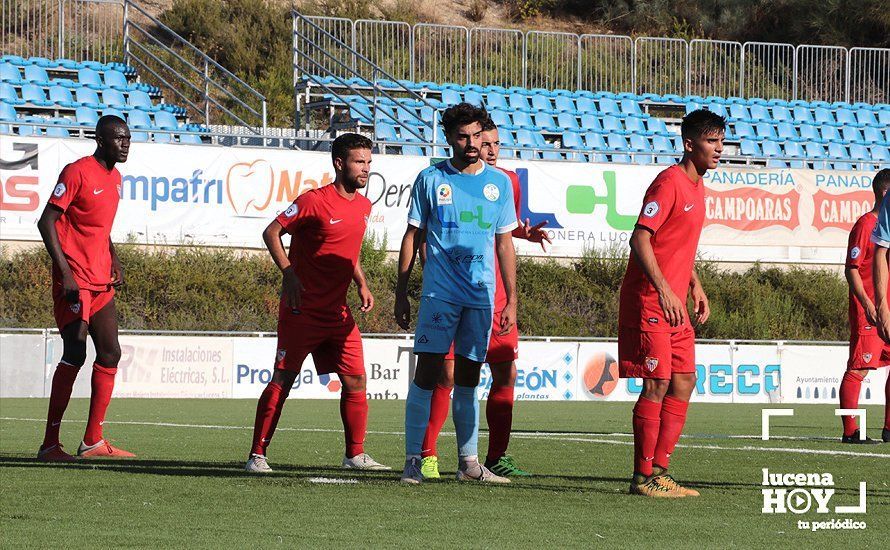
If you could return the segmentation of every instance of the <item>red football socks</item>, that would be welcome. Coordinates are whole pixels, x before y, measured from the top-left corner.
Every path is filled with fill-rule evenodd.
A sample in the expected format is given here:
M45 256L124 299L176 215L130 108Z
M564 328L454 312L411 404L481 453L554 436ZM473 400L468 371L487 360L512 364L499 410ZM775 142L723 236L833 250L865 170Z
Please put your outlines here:
M839 391L841 408L855 409L858 408L859 398L862 382L864 378L859 372L847 370L843 376ZM856 417L847 415L849 416L842 416L843 432L844 436L851 436L858 429Z
M634 472L648 477L652 475L656 444L658 440L662 403L652 401L641 396L638 400L633 410L634 452Z
M267 448L273 435L282 411L287 395L282 386L271 381L265 388L258 401L251 453L265 456Z
M430 408L430 417L422 446L422 457L437 456L437 440L449 414L450 406L450 397L452 388L443 386L437 384L432 393Z
M885 386L885 416L884 429L890 430L890 376L889 374Z
M486 416L489 429L489 444L487 458L487 462L495 461L505 455L509 442L512 426L512 416L514 401L514 386L492 386L489 393L486 406Z
M103 425L107 409L111 399L117 367L108 368L95 363L92 367L91 388L91 395L87 425L83 441L87 445L94 445L103 439Z
M351 458L364 452L363 447L366 435L368 416L368 408L367 395L365 391L348 392L344 390L341 392L340 407L341 418L344 426L345 450L346 457Z
M662 403L660 415L660 425L653 463L664 469L668 468L671 455L681 435L685 422L689 403L671 396L666 396Z
M59 429L65 411L69 402L75 380L80 368L60 362L53 375L45 432L45 437L41 448L44 449L59 444Z

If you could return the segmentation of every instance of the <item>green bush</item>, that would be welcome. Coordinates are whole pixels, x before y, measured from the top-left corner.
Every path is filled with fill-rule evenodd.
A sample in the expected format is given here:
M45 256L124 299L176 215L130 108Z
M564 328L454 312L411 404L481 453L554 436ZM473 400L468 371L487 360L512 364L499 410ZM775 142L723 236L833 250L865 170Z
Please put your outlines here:
M266 254L246 254L223 249L183 248L162 252L146 252L134 245L118 245L117 249L125 269L126 283L119 291L117 301L123 328L149 330L275 331L280 275ZM718 339L766 339L843 340L847 339L847 289L842 277L827 271L794 268L786 270L756 266L740 274L702 261L696 267L711 301L712 318L698 330L699 337ZM589 253L567 264L519 257L517 268L520 331L525 335L605 337L617 335L618 293L627 260L610 253ZM0 263L0 327L53 327L50 291L50 261L44 250L37 248L5 256ZM400 333L392 317L396 271L395 261L388 258L385 242L375 242L371 236L362 249L361 261L377 305L369 314L358 313L356 290L351 286L348 299L364 333ZM421 291L420 269L417 265L408 289L415 308Z

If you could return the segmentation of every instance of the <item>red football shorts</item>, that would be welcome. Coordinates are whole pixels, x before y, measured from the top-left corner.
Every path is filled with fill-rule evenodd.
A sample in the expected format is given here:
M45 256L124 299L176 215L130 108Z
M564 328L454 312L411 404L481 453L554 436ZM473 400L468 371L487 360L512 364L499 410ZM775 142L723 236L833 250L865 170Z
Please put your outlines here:
M360 332L354 320L350 319L341 326L333 327L322 327L298 323L285 323L279 322L277 350L275 368L300 373L305 358L311 353L317 374L326 374L335 373L341 375L360 376L366 374L363 355L363 348Z
M693 328L687 327L678 332L646 332L637 328L620 326L618 339L619 373L621 378L670 379L673 373L695 373L695 334Z
M490 364L495 363L505 363L514 361L518 358L519 336L517 325L515 323L513 328L508 334L501 336L498 334L501 330L500 326L501 312L496 310L493 314L492 330L486 355L486 361ZM453 343L445 357L446 360L454 360L454 346Z
M79 301L75 303L70 302L66 299L61 282L54 281L52 287L53 311L57 326L61 330L73 322L78 321L83 321L89 324L91 317L111 302L116 292L112 286L106 291L96 291L81 289L79 293Z
M871 370L890 365L890 347L882 339L879 335L876 330L872 331L853 335L850 342L850 352L847 365L848 370L857 370L864 369Z

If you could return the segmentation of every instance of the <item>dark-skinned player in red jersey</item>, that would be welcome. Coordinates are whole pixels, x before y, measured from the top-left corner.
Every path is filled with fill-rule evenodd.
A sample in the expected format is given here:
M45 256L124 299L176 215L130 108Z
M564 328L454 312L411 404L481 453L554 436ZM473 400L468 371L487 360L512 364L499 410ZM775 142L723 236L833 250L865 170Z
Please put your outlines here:
M497 475L505 477L518 477L531 475L518 467L514 459L506 453L511 433L514 402L514 389L517 373L515 361L518 357L519 335L516 325L507 335L499 336L500 314L506 304L506 293L496 264L495 270L496 280L493 328L486 357L491 372L492 382L486 402L486 416L489 428L489 445L484 465ZM439 479L437 441L450 409L450 397L454 382L454 346L445 357L443 372L432 394L430 420L423 443L421 471L425 479ZM489 118L482 126L482 144L480 150L481 160L496 168L501 146L497 126ZM512 232L513 237L537 243L552 242L542 228L547 221L532 226L527 218L524 223ZM521 221L521 190L518 176L515 172L497 167L509 176L512 183L517 216Z
M282 292L279 309L277 354L274 373L258 402L252 446L245 470L256 473L272 472L266 457L266 450L273 436L285 402L306 357L312 354L317 374L337 373L342 383L340 410L345 436L344 468L366 470L390 470L371 458L364 450L368 413L365 370L361 335L345 299L350 282L355 282L361 302L361 312L372 310L374 301L359 262L359 256L371 209L371 202L358 191L366 186L370 172L372 142L364 136L348 133L340 136L332 143L332 157L336 178L332 184L302 194L265 229L263 238L275 263L282 272ZM291 235L290 253L286 252L281 239L286 232Z
M114 164L126 162L130 145L130 133L125 121L115 116L102 116L97 123L95 139L97 144L95 152L68 165L62 171L38 223L38 228L52 261L52 291L55 319L63 341L63 355L53 375L44 441L38 452L38 459L50 462L68 462L76 459L65 451L59 440L59 430L78 372L86 360L88 334L92 339L97 352L92 368L90 405L86 431L77 453L79 457L101 457L130 458L136 455L112 446L103 436L103 424L114 386L114 380L121 354L118 338L118 322L114 299L115 289L123 283L123 271L109 236L120 199L121 175Z
M696 323L704 323L710 315L708 300L694 269L696 251L705 218L704 206L705 188L703 177L707 170L717 167L722 152L725 133L725 119L707 110L696 110L684 117L681 127L683 156L679 163L661 172L646 191L641 212L630 240L631 253L620 292L618 349L621 378L643 378L643 390L633 410L634 452L634 471L629 492L650 497L673 498L700 495L697 491L680 486L668 472L669 460L682 431L690 398L696 383L695 334L686 304L687 296L691 297Z

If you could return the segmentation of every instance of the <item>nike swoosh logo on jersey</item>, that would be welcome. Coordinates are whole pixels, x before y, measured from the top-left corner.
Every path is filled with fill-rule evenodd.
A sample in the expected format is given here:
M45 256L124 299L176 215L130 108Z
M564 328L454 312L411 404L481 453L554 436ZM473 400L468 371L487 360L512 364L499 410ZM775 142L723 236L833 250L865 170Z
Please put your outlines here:
M694 204L688 204L684 206L684 211L688 212L689 211L694 207Z
M103 189L94 189L93 192L94 195L97 195L103 192L105 190Z
M330 220L330 224L336 224L341 222L342 220L343 219L336 220L332 218Z

